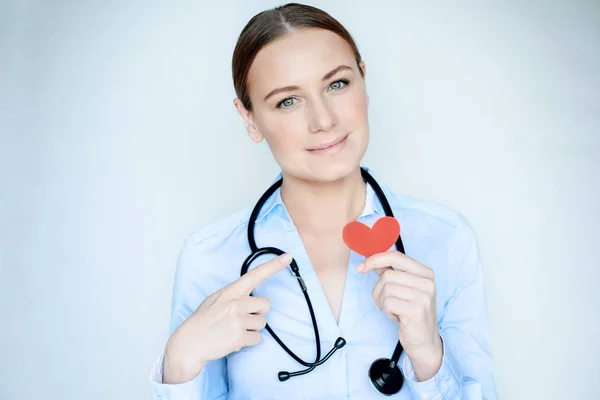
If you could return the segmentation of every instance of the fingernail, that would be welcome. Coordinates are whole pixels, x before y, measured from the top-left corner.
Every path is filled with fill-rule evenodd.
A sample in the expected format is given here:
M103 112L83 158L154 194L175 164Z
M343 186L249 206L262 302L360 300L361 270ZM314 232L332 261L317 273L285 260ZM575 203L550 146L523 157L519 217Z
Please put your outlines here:
M356 272L363 272L365 268L365 267L364 263L362 263L358 265L356 269Z
M286 265L290 264L292 260L292 256L290 254L286 253L280 256L280 260L282 264Z

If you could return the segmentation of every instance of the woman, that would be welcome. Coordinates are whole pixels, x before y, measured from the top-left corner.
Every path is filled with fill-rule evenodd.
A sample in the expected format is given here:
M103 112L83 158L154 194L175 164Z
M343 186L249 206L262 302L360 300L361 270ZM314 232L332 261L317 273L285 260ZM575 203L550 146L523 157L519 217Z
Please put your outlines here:
M264 257L240 278L240 267L250 253L247 234L252 206L189 236L179 256L174 287L171 336L150 377L154 397L172 399L375 399L385 397L368 378L372 361L390 357L399 341L403 349L398 363L405 382L388 396L401 399L496 399L486 320L482 274L476 238L463 216L449 208L406 196L395 196L381 185L399 224L407 255L393 248L365 257L350 250L341 236L346 224L355 220L371 226L386 213L372 185L364 181L360 165L368 143L368 98L365 85L366 67L351 36L335 19L319 9L299 4L290 4L257 14L242 31L233 55L233 79L238 98L233 102L245 123L250 138L257 143L266 140L281 170L282 185L269 196L256 215L254 229L258 246L273 246L288 252L278 257ZM297 278L284 271L294 257L312 302L321 348L335 350L327 361L294 377L280 371L299 371L304 367L291 357L265 328L267 322L284 344L301 359L311 363L325 358L316 348L314 326Z

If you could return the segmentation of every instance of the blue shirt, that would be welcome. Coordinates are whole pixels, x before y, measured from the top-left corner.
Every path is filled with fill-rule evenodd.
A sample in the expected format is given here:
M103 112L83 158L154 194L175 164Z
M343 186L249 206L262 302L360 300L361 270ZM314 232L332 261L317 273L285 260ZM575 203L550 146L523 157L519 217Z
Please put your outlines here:
M299 235L283 203L278 189L265 204L257 218L255 233L258 247L273 246L290 253L297 262L313 306L321 336L321 355L326 354L340 335L348 342L328 360L310 373L279 382L278 371L296 371L304 369L281 348L266 330L262 330L262 342L209 363L194 380L180 384L162 384L164 353L156 362L150 376L150 386L155 399L184 400L248 399L382 399L386 397L373 388L368 377L369 366L377 358L390 358L398 340L398 324L377 308L371 294L379 276L374 272L359 274L354 269L365 258L351 251L339 323L337 323ZM482 271L477 239L471 226L461 214L445 206L404 195L395 195L379 182L401 227L401 235L407 255L432 269L435 274L438 328L443 341L443 360L440 370L429 381L417 382L409 357L403 352L399 363L406 379L402 390L390 399L445 399L492 400L497 398L488 331ZM251 206L188 236L179 255L174 283L170 333L174 331L199 305L207 296L239 278L241 265L250 252L246 234ZM285 268L261 284L253 293L270 299L272 306L266 317L269 325L290 349L305 361L314 361L316 352L313 327L305 300L296 278ZM359 221L371 226L385 213L372 188L367 184L366 202ZM257 266L274 256L262 256L252 266Z

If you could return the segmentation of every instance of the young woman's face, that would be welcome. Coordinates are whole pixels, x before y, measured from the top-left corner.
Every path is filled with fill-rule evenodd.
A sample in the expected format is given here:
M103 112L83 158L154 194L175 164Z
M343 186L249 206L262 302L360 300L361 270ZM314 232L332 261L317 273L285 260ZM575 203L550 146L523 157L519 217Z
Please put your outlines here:
M257 55L250 69L248 79L248 89L253 108L251 113L247 112L237 98L235 104L246 123L250 137L257 142L266 140L283 173L304 180L325 182L339 179L356 170L367 148L369 135L368 124L368 95L351 48L345 40L330 31L319 29L307 29L296 31L264 47ZM361 64L364 74L365 65Z

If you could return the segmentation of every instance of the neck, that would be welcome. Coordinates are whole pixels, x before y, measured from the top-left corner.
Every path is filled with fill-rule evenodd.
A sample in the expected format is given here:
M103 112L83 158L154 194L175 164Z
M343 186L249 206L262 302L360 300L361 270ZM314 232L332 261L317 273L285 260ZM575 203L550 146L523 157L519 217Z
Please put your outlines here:
M366 193L366 184L362 179L360 167L344 178L331 182L318 182L303 180L283 174L283 181L281 189L282 200L297 229L317 233L339 232L348 222L358 219L365 205Z

